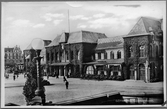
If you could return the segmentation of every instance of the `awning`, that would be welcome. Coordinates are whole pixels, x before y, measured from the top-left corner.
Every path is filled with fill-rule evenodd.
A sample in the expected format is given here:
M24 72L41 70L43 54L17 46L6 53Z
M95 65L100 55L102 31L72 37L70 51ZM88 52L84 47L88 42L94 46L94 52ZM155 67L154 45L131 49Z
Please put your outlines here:
M64 66L70 64L69 62L60 62L56 63L52 63L51 66Z
M90 65L106 65L107 64L106 61L94 61L96 62L91 62L85 63L83 64Z
M112 65L118 64L116 65L121 64L124 62L124 59L111 59L109 60L97 61L85 63L83 64L90 65L108 65L106 64L111 65L114 64Z

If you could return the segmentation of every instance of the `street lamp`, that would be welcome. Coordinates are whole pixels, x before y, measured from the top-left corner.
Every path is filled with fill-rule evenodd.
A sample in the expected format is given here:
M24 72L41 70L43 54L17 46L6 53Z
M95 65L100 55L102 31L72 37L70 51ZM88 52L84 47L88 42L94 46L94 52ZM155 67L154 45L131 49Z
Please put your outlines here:
M41 65L41 59L44 58L40 56L40 53L41 51L44 47L44 41L42 39L38 38L37 38L33 40L31 44L33 48L36 52L36 57L33 58L35 59L37 66L37 90L35 92L36 95L41 97L42 101L42 104L45 104L46 101L45 100L44 85L43 87L41 83L42 83L41 67L40 69Z

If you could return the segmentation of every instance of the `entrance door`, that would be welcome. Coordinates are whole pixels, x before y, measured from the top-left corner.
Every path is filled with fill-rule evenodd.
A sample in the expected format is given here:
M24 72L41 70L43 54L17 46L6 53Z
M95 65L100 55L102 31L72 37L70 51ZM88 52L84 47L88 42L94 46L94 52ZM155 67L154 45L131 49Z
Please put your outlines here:
M134 66L132 65L129 66L130 75L130 79L135 79L134 70Z
M145 67L142 63L141 65L140 63L139 68L140 80L145 80Z

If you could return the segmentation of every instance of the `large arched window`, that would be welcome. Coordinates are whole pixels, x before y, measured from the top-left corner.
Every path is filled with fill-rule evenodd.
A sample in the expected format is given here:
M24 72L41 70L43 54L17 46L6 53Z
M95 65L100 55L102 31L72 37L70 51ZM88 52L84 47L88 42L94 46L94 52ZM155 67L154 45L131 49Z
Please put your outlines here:
M110 53L110 59L114 59L114 52L112 50Z
M144 64L140 64L139 67L139 71L140 75L139 73L140 77L140 80L145 80L145 68Z
M90 74L93 75L94 74L94 70L93 66L88 66L86 70L86 74Z
M117 58L120 59L121 57L121 51L117 51Z
M129 57L132 57L133 55L133 51L132 46L129 46L128 50L129 54Z
M145 46L139 46L139 57L145 57Z
M130 79L135 79L135 78L134 75L135 77L134 72L134 67L135 66L131 65L129 67Z

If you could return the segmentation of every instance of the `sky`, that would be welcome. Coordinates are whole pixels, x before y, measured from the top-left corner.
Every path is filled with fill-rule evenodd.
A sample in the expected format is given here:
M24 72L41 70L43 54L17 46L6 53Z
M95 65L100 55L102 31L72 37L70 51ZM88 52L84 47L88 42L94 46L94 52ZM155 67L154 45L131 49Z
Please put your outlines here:
M128 34L140 17L144 16L147 17L152 17L158 19L164 18L166 15L166 5L165 1L106 1L94 1L84 2L86 1L80 2L68 2L62 1L64 2L2 2L1 22L1 35L2 47L13 47L17 45L20 46L21 50L25 50L34 38L40 38L46 40L52 40L63 32L71 32L83 30L88 31L96 32L105 33L107 37L110 37Z

